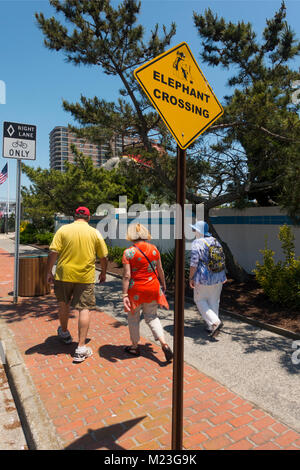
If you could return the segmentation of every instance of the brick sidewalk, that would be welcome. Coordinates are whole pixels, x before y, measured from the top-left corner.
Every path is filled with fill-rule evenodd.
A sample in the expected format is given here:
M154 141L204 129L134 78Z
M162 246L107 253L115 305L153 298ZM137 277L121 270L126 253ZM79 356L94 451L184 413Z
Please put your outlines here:
M73 365L71 356L76 346L75 342L69 346L63 345L57 340L56 332L58 324L56 303L53 296L25 299L20 299L19 305L15 306L7 300L8 292L12 289L13 259L0 249L0 293L2 299L0 305L0 314L15 335L15 340L47 411L66 449L138 450L143 449L151 450L170 449L172 405L172 364L166 365L160 347L142 339L142 354L140 358L129 357L124 351L124 346L129 344L128 328L103 312L95 311L92 318L89 336L94 355L82 364ZM191 366L185 363L184 396L184 448L189 450L244 449L300 449L300 434L291 429ZM77 318L72 314L69 325L72 336L77 339Z

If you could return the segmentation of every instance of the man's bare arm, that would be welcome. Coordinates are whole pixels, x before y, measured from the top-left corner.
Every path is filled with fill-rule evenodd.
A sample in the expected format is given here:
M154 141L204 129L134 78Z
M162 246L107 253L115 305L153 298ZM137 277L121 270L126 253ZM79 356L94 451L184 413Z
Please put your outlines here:
M100 283L105 282L106 278L106 274L108 262L108 260L105 256L104 258L100 258L101 272L99 275L99 281Z
M51 250L48 256L47 262L46 279L47 283L53 283L54 281L54 277L52 273L52 270L55 263L58 257L58 253Z

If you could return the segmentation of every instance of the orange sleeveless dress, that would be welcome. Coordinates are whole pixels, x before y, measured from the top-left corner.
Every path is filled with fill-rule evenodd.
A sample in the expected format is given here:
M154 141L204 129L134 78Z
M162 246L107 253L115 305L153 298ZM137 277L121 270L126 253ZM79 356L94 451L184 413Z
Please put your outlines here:
M161 306L169 310L169 305L160 285L157 275L157 263L160 258L160 254L157 248L153 245L147 242L142 242L140 241L135 244L137 246L132 246L124 251L122 261L123 264L129 264L131 269L131 278L129 283L128 294L133 311L140 305L144 303L150 303L154 301ZM148 261L138 248L142 250L148 258L156 272L156 276Z

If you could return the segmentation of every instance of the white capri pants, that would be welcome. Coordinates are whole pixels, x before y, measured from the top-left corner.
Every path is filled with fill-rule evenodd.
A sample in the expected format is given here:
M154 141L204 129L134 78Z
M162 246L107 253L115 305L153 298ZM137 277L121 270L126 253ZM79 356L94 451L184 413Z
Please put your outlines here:
M209 329L215 324L219 324L219 309L220 297L223 285L222 283L210 285L196 284L194 290L194 300L200 313L207 324Z
M140 338L140 314L142 309L145 321L150 328L155 340L158 340L159 338L164 339L164 334L162 326L160 321L157 315L158 304L154 301L150 303L144 303L140 305L135 309L134 313L128 312L128 322L130 337L133 344L135 345L139 342Z

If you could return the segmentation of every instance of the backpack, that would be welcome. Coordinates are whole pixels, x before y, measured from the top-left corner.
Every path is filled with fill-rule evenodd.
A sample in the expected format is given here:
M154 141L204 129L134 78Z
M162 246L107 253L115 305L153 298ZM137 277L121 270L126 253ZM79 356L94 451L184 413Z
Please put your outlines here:
M218 273L224 270L225 270L226 265L225 264L225 257L222 246L217 242L216 241L212 244L210 245L204 241L208 248L208 259L207 263L205 263L210 271L214 273Z

